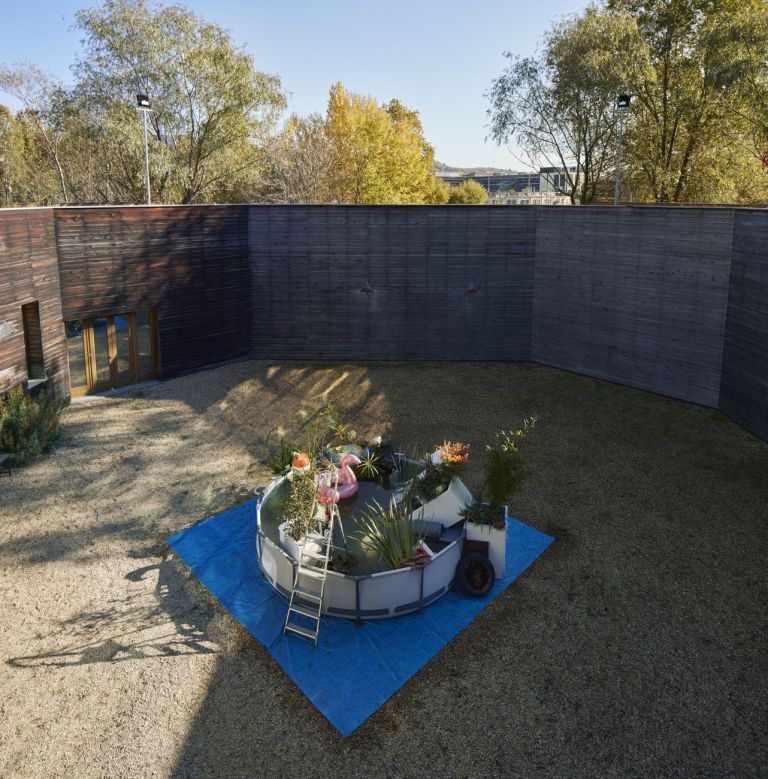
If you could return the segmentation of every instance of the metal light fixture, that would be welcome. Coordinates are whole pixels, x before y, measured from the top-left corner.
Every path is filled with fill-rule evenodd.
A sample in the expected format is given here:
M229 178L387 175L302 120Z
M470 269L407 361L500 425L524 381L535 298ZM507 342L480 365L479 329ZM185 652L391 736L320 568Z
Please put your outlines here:
M138 109L143 115L144 139L145 161L145 171L146 189L147 205L151 205L150 178L149 171L148 148L147 121L147 114L152 110L148 96L143 94L136 95Z
M614 201L614 205L618 205L620 192L620 176L621 154L621 148L624 118L625 113L629 110L632 98L632 95L626 94L619 94L616 100L616 107L619 117L619 123L617 137L616 166Z

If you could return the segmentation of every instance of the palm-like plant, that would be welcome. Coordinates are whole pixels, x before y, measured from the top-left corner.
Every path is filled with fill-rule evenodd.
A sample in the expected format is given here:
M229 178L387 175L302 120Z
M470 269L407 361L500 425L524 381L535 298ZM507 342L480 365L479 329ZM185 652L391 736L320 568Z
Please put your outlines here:
M352 468L358 478L372 481L376 480L382 475L382 471L378 464L379 458L377 452L370 449L360 455L360 463Z
M357 534L362 545L378 554L389 569L396 569L405 560L413 556L418 539L411 522L410 499L404 499L398 502L392 500L387 508L375 501L357 521L359 529Z

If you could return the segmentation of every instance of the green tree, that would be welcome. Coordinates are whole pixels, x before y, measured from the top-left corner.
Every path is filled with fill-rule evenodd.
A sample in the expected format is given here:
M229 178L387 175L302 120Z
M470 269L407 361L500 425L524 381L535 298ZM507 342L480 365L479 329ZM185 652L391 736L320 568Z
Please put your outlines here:
M0 202L5 206L26 202L26 184L28 176L26 169L25 143L22 130L18 121L14 115L6 106L0 105Z
M24 120L29 129L33 129L35 138L40 150L44 150L55 173L58 181L60 202L68 203L69 196L61 151L61 145L65 130L61 120L62 109L68 99L63 86L52 79L32 63L24 63L13 67L0 65L0 90L19 101L24 107Z
M741 87L745 84L756 83L768 60L768 6L764 0L608 0L608 7L616 12L631 14L636 20L650 57L652 67L637 74L631 90L636 96L626 137L627 158L642 196L658 202L703 201L718 202L729 195L717 189L716 182L727 176L727 171L715 172L712 163L734 159L734 148L748 142L749 131L740 125L739 114L743 115ZM706 180L715 185L714 189L702 186Z
M227 198L228 185L248 174L255 176L260 157L257 146L264 142L285 104L278 77L256 71L251 56L235 46L228 33L217 24L206 22L181 5L161 6L138 0L108 0L102 6L77 13L77 24L84 34L84 54L76 61L77 89L90 121L89 135L96 145L110 138L99 163L101 176L110 182L103 193L121 200L143 200L140 170L141 126L135 110L135 94L148 94L154 111L149 115L152 139L151 158L153 183L164 201L190 203L203 199Z
M282 132L274 138L268 148L265 163L265 176L254 198L271 202L319 204L331 202L333 198L332 186L335 158L334 147L328 135L324 116L313 114L307 117L291 116Z
M457 185L449 188L448 198L447 203L452 204L486 205L489 199L487 190L475 180L469 179Z
M554 25L545 37L543 51L536 57L521 58L505 53L511 63L493 83L489 93L490 103L491 137L501 145L515 140L534 166L544 165L566 169L566 190L573 202L585 203L594 200L601 181L611 169L614 158L617 117L614 107L616 95L648 69L649 61L646 48L633 17L628 13L614 13L590 6L582 15L571 17Z
M331 189L332 200L345 203L396 203L400 204L434 202L441 202L442 191L434 182L434 151L425 139L418 113L405 107L396 99L382 106L374 98L347 92L339 82L331 88L324 132L332 145L334 162Z

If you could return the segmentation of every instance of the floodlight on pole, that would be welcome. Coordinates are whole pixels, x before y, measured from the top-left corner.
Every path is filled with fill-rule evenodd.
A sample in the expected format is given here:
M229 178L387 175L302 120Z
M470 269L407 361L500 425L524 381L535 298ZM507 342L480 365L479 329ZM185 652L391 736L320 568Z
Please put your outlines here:
M143 94L136 95L138 109L143 115L144 142L145 160L145 169L146 191L147 205L151 205L150 177L149 170L148 147L147 118L147 114L152 110L148 96Z
M617 137L616 165L615 180L614 205L618 205L620 193L620 176L621 154L621 148L623 129L624 115L629 108L632 100L632 96L627 94L620 94L616 100L616 107L619 117L619 121Z

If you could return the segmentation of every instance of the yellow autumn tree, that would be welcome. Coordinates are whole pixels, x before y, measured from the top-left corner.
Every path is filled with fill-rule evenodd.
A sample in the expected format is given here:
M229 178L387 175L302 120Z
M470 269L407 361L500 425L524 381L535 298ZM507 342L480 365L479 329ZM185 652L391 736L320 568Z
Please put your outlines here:
M434 181L434 150L425 140L418 112L408 109L396 99L383 106L371 97L347 92L340 82L331 88L326 119L326 135L333 147L334 169L330 189L336 202L358 204L412 204L430 202L444 202L444 192Z

